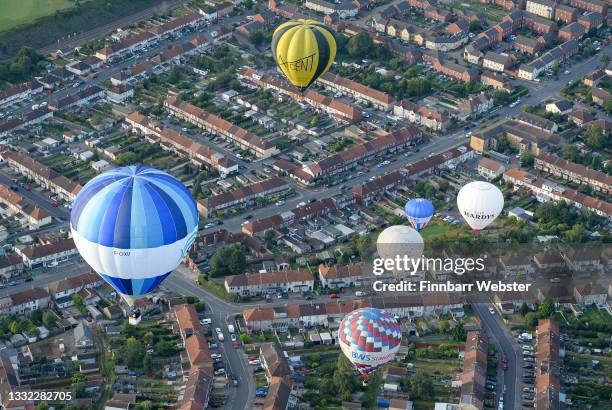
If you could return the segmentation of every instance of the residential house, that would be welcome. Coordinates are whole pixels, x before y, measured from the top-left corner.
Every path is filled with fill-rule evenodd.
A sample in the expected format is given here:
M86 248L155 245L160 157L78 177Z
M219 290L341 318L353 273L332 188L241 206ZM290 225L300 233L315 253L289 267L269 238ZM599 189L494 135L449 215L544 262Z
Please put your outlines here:
M40 267L54 266L58 263L78 255L78 251L72 238L68 238L66 239L61 239L38 246L31 246L23 248L17 248L16 253L22 257L24 265L30 269L34 269Z
M290 185L280 178L269 178L271 179L253 183L242 188L237 188L221 194L211 196L197 202L199 212L205 217L209 217L217 212L230 210L240 208L244 208L256 202L258 198L265 200L265 199L286 194L292 189Z
M501 176L506 169L504 165L497 161L484 157L479 160L478 164L477 169L478 174L482 176L487 180L491 180Z
M559 115L565 115L569 113L573 108L573 104L567 100L563 99L555 101L546 104L545 108L546 112L547 112Z
M289 270L275 272L253 273L229 276L225 278L225 288L228 293L243 296L255 295L278 290L285 292L301 292L312 291L314 288L314 279L311 273L306 270L299 270L297 271Z
M459 402L464 405L479 409L484 408L485 385L487 373L488 339L487 335L483 332L477 332L471 331L467 333L463 369L461 376L461 388Z
M37 229L41 227L52 223L52 216L46 211L37 205L11 189L7 185L0 184L0 215L7 217L11 216L20 221L31 229Z

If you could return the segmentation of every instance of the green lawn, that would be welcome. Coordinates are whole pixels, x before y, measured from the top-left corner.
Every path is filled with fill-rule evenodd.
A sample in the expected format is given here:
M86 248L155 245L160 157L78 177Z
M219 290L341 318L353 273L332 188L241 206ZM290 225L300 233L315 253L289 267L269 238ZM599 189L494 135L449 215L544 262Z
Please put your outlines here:
M38 18L52 14L58 10L66 9L75 5L71 0L2 0L0 3L0 31L8 30L22 24L30 22Z

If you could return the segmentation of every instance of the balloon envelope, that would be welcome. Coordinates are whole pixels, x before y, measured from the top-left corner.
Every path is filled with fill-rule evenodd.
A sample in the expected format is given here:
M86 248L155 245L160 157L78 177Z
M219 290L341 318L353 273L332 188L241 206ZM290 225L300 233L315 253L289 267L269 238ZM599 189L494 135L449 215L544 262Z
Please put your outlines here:
M401 342L401 330L399 325L392 315L379 309L371 308L363 308L353 311L344 317L340 324L339 331L339 341L342 351L362 375L367 378L377 369L393 358L399 349Z
M457 203L460 213L471 228L476 231L482 230L494 221L499 215L503 209L504 205L504 198L502 192L494 185L490 183L482 181L473 181L462 187L457 196Z
M416 198L418 199L413 199L407 202L404 209L407 217L412 226L417 230L423 229L431 219L434 213L434 208L433 204L429 200L422 198Z
M330 68L336 56L336 43L332 31L319 21L298 19L281 24L276 29L272 38L272 50L273 56L279 68L291 83L301 90L305 89Z
M394 259L398 256L403 260L405 255L410 259L416 259L422 256L424 248L424 242L422 236L414 229L408 226L402 225L394 225L383 230L378 236L376 246L380 258L385 259ZM400 269L393 269L394 276L401 276L411 271Z
M131 166L115 169L97 176L86 184L76 197L72 208L70 221L72 236L81 255L89 265L121 294L129 296L138 296L150 292L179 265L187 253L197 234L198 224L198 214L195 202L189 191L176 179L167 173L152 168L140 166Z

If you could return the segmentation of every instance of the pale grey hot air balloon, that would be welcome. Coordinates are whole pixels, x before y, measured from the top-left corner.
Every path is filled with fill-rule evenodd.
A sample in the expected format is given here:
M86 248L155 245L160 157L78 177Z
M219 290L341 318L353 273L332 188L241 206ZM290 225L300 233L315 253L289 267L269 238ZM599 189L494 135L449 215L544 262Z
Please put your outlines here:
M422 256L424 248L424 242L422 236L414 229L405 225L394 225L383 230L378 237L376 246L380 258L385 259L395 259L399 256L402 260L406 257L410 259L417 259ZM404 269L393 269L394 276L403 276L410 272Z

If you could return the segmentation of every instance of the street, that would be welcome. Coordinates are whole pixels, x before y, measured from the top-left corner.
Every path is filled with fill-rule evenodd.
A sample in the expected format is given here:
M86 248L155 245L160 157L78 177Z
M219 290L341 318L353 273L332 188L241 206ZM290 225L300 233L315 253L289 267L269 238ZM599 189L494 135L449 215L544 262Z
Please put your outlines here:
M514 340L512 336L501 321L498 313L493 315L489 312L487 304L480 303L476 303L472 305L475 313L480 317L483 326L490 338L498 347L508 360L507 370L504 373L504 384L505 388L504 401L504 409L516 409L520 408L521 398L520 400L521 372L522 359L519 354L518 345ZM498 392L501 390L498 384ZM497 400L501 397L498 395Z

